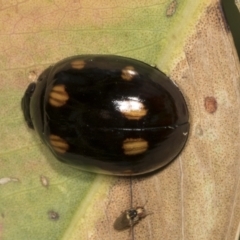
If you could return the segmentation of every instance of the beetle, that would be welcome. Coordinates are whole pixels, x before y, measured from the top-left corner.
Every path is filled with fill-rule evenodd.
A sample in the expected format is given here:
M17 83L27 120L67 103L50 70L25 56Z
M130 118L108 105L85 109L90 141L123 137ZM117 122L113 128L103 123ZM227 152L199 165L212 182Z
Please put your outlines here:
M131 176L148 173L156 170L171 162L182 150L187 140L189 129L189 117L186 103L180 90L165 74L156 68L135 59L112 55L79 55L64 59L44 70L35 82L29 85L22 99L21 104L25 120L30 128L33 128L58 160L86 171L121 176Z
M137 206L137 207L126 210L123 212L121 214L115 221L113 226L115 230L120 231L125 230L129 228L131 228L141 220L147 216L149 214L147 214L145 209L144 206Z

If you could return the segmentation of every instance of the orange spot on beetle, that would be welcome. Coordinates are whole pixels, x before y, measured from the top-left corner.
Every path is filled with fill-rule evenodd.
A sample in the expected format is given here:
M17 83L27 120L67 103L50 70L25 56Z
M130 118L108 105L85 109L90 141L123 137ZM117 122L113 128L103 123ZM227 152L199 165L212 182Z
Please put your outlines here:
M66 104L66 103L69 98L69 96L65 89L65 86L61 84L62 85L58 85L54 86L49 95L49 103L54 107L60 107Z
M69 145L68 144L65 140L60 137L56 135L53 135L53 134L49 136L49 140L51 145L52 145L53 149L59 153L64 153L69 149Z

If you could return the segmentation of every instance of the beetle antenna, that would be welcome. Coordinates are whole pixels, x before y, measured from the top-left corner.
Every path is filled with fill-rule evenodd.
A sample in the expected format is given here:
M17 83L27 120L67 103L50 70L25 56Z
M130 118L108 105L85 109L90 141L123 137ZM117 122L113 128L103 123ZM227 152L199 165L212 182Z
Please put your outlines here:
M133 186L132 188L133 183L132 185L133 181L132 176L130 176L130 209L134 208L133 207L133 188L132 190Z

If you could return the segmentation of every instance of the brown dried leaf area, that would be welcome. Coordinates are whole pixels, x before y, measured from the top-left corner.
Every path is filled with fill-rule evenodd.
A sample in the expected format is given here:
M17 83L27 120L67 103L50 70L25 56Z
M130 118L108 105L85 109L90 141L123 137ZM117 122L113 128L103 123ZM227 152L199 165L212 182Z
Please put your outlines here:
M171 76L176 82L184 93L188 104L190 114L191 130L188 142L183 152L175 161L162 171L152 176L134 179L132 183L132 206L140 206L147 203L145 207L147 211L152 213L134 227L134 238L128 231L118 232L114 231L112 227L114 220L125 210L131 206L130 191L130 179L119 179L109 193L109 200L105 206L104 216L96 225L96 230L91 239L97 239L97 235L104 237L101 239L185 239L194 240L237 239L240 217L240 150L239 145L240 141L239 90L240 68L232 42L231 34L226 27L219 4L209 7L197 26L195 34L189 39L184 50L185 56L177 65Z

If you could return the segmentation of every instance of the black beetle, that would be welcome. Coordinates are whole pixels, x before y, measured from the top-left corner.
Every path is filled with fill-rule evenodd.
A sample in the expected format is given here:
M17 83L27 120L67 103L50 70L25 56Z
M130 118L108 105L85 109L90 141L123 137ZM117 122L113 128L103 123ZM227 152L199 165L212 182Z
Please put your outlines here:
M22 108L26 122L30 128L34 128L58 160L87 171L123 176L144 174L159 169L173 160L182 150L186 142L189 130L188 113L187 107L182 94L179 89L164 73L149 65L134 59L111 55L80 55L65 59L46 69L38 78L37 82L29 85L22 100Z

